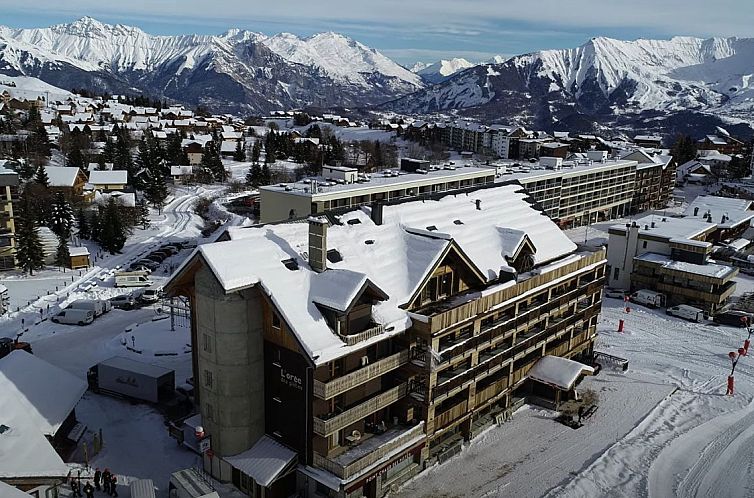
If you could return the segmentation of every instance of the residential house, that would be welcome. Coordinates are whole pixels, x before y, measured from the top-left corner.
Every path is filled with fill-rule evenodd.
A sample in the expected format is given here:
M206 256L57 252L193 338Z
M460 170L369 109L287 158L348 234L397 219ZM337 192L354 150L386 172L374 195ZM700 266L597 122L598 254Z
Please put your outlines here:
M44 166L46 172L49 179L49 185L55 191L63 192L69 200L74 199L82 195L87 181L86 177L79 167L73 167Z
M126 189L128 184L128 172L125 170L95 170L89 172L89 179L88 183L93 189L105 192L109 192L115 190L122 191Z

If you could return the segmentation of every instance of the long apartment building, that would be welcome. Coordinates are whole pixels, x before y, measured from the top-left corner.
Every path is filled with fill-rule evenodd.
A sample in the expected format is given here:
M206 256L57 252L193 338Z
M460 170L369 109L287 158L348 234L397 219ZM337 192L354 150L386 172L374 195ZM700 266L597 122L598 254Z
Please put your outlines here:
M13 269L15 266L15 235L14 212L13 204L16 199L17 201L19 180L18 174L14 171L3 168L0 164L0 271Z
M203 457L206 470L252 496L380 497L433 462L445 458L497 416L534 394L545 397L555 394L526 376L542 357L555 356L587 362L593 352L606 261L604 251L582 253L545 214L535 208L522 186L513 183L437 195L421 200L378 202L335 215L314 216L305 221L232 229L217 243L202 245L165 286L169 293L188 296L191 302L194 373L203 427L210 438L214 458Z

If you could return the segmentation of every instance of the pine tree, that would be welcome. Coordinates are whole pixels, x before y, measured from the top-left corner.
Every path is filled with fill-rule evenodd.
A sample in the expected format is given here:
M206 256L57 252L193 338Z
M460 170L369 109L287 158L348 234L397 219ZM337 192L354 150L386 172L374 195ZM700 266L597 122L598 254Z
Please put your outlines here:
M270 169L268 165L264 164L261 169L261 175L260 184L263 185L268 185L272 182L272 177Z
M38 184L44 187L49 187L50 185L48 176L46 170L42 165L36 171L34 177L34 181Z
M70 254L67 239L59 236L58 239L58 244L56 253L55 264L61 267L70 267Z
M262 170L259 164L255 161L250 168L246 176L246 183L253 187L258 187L262 179Z
M162 207L163 207L168 196L168 188L164 176L157 171L149 171L150 175L144 190L144 196L161 214Z
M245 151L243 147L243 140L237 142L236 148L233 157L234 160L240 162L245 162L246 160L246 155Z
M99 222L99 242L102 248L113 254L121 251L127 239L129 230L124 221L120 208L115 199L111 197L102 211Z
M137 207L138 213L138 222L144 230L148 229L151 223L149 217L149 208L145 199L143 198L138 201Z
M90 218L90 239L96 242L100 242L101 228L102 225L101 222L103 215L103 208L100 206L97 211L92 214Z
M88 220L84 211L81 207L77 213L78 237L81 239L89 239L91 236L91 228Z
M73 210L70 205L65 199L64 195L60 191L56 195L52 204L50 219L50 228L58 237L66 240L70 238L72 230L74 218Z
M251 161L255 163L258 163L261 155L261 146L259 142L259 140L255 140L252 148L251 157Z
M34 271L42 268L44 264L44 254L41 242L39 236L37 223L34 217L34 212L29 195L25 190L22 193L15 219L16 229L16 257L22 269L32 275Z
M696 144L693 139L693 138L687 135L678 135L671 149L671 154L678 165L683 164L696 158L697 152Z

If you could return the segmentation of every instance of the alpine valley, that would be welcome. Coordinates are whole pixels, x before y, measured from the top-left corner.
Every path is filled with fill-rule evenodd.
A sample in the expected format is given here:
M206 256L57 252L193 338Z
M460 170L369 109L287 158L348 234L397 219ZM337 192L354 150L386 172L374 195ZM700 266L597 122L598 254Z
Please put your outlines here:
M411 71L377 51L343 35L330 32L303 38L287 33L272 36L234 29L219 35L155 36L131 26L105 24L86 16L72 23L33 29L0 28L0 75L34 77L62 89L83 88L96 92L141 94L195 106L200 104L216 112L265 113L272 110L311 107L329 108L346 107L419 115L438 114L468 116L491 122L516 123L547 130L559 127L582 130L609 127L671 132L699 132L721 123L739 133L750 135L754 94L754 39L677 37L669 40L624 41L595 37L578 48L535 52L506 59L498 57L478 66L461 58L418 65Z

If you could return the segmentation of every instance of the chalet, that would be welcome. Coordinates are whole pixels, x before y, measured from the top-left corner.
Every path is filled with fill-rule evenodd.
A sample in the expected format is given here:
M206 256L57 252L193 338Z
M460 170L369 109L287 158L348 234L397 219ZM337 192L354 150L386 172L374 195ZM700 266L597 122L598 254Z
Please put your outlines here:
M700 150L715 150L722 154L732 155L737 154L741 154L744 150L744 146L743 142L729 135L720 134L723 136L717 135L708 135L701 139L697 143L697 148Z
M581 374L588 374L593 351L605 269L605 250L581 252L532 202L520 185L508 184L468 190L467 195L440 193L418 200L381 203L299 221L228 230L218 242L202 245L164 287L169 294L187 296L198 316L192 322L193 366L202 421L214 458L203 457L204 470L254 496L380 497L436 461L444 461L484 427L515 408L515 399L535 395L563 401L573 393L577 377L557 393L535 387L547 377L530 378L529 372L542 361L546 362L538 371L573 374L574 366L542 359L555 356L572 359ZM290 293L290 289L309 289L305 300Z
M87 181L87 179L83 172L77 167L66 167L44 166L46 172L49 179L49 185L53 190L63 192L69 200L82 195Z
M128 172L124 170L95 170L89 172L89 179L88 183L93 189L107 192L115 190L122 191L127 187L128 181Z
M636 135L633 140L634 144L641 147L656 148L662 148L662 137L654 135Z

